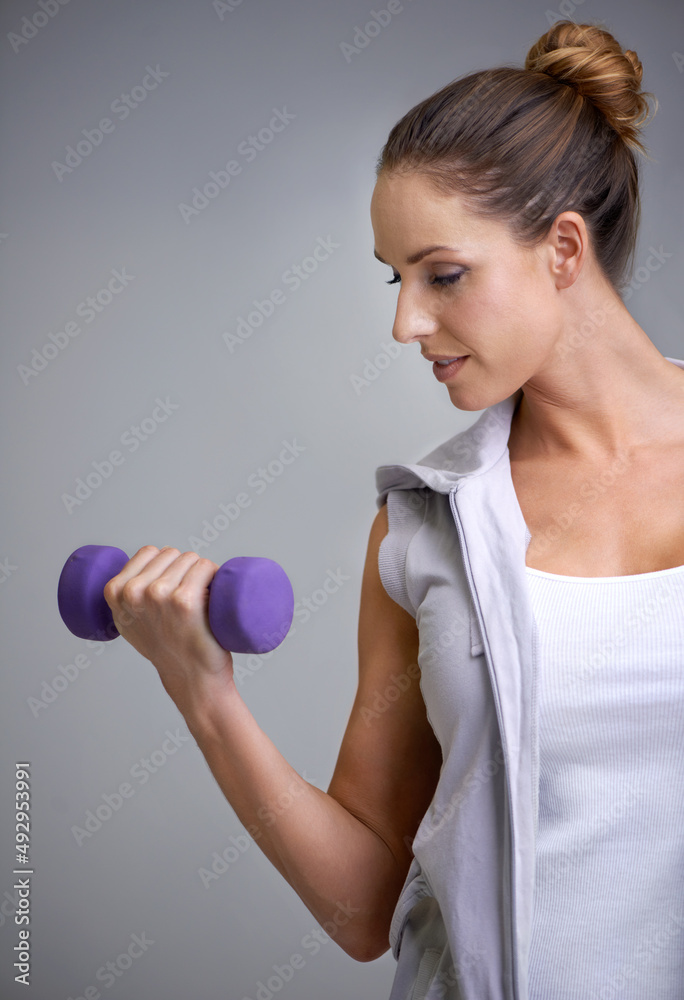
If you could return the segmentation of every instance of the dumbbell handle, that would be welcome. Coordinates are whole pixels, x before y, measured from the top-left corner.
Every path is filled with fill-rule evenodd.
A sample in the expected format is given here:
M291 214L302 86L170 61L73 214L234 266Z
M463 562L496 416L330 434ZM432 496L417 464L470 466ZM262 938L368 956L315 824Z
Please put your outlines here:
M278 563L265 557L234 557L220 566L209 587L209 625L214 636L224 650L240 653L264 653L276 648L289 633L294 611L294 594L288 577ZM129 558L123 550L112 546L86 545L75 550L66 561L58 582L58 608L63 621L72 633L80 638L107 641L116 638L119 634L103 592L106 583L121 571Z

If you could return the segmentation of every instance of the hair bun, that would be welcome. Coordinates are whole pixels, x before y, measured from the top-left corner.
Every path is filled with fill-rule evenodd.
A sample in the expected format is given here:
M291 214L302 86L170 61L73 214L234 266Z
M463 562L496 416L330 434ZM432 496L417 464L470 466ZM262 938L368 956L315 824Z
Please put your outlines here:
M643 68L635 50L624 51L612 34L598 26L564 20L555 23L529 50L525 63L525 69L546 74L562 83L570 86L593 104L628 145L645 152L639 137L639 130L649 117L649 106L646 97L654 97L656 111L658 103L654 95L641 90Z

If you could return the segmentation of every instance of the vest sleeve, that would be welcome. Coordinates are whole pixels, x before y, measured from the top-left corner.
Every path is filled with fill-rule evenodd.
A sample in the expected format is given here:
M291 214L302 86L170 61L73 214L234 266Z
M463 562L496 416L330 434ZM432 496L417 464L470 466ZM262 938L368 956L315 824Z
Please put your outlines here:
M389 529L379 548L378 561L379 574L384 587L389 596L405 610L415 618L417 611L408 593L406 573L406 558L409 545L424 521L427 509L427 488L418 489L390 489L387 493L388 521Z

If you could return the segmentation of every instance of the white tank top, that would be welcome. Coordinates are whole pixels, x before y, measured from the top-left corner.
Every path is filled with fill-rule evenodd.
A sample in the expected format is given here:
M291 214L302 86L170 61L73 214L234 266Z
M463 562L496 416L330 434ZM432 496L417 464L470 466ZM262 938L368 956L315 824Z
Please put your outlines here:
M660 571L629 576L588 578L563 576L525 567L532 605L539 632L539 813L529 977L529 1000L681 1000L684 996L684 565Z

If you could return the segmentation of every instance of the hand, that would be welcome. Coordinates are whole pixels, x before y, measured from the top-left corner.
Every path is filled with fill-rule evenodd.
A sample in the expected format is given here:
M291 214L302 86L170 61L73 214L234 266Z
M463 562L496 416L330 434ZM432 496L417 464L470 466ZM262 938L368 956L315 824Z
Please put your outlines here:
M104 589L104 597L112 612L115 624L120 634L157 668L164 688L180 708L196 698L206 686L233 686L233 656L219 645L209 628L208 613L209 586L219 565L192 552L180 553L178 549L167 547L144 546L136 552L120 572L107 583Z

